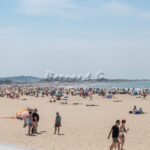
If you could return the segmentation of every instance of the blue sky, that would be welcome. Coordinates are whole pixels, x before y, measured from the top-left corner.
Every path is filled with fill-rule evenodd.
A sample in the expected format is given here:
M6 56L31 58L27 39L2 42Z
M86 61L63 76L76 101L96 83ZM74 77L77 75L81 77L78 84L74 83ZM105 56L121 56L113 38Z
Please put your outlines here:
M70 74L84 74L88 72L92 72L94 73L100 70L104 72L108 78L145 78L150 79L149 61L150 53L150 8L149 10L150 0L68 0L0 0L0 17L1 21L0 26L0 52L1 56L0 63L1 69L0 76L31 75L42 77L44 77L46 71L51 70L57 73Z

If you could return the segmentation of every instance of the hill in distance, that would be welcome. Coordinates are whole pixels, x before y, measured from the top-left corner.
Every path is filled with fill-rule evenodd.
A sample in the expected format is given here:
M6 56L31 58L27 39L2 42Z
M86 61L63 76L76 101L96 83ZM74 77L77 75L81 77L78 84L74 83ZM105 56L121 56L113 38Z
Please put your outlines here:
M42 78L35 77L31 76L17 76L13 77L0 77L0 84L4 84L7 83L5 84L14 83L28 83L43 82L49 82L49 80ZM136 80L121 79L104 79L100 80L91 80L87 82L106 82L104 83L111 82L126 82L141 81L150 81L150 80L143 80L145 79L141 80L138 80L134 79ZM50 81L53 82L58 81L60 80L56 80L54 81ZM82 82L84 82L83 80Z
M3 77L1 78L0 76L0 81L5 81L9 80L9 81L21 83L30 82L37 82L41 80L42 78L35 77L31 76L16 76L14 77Z

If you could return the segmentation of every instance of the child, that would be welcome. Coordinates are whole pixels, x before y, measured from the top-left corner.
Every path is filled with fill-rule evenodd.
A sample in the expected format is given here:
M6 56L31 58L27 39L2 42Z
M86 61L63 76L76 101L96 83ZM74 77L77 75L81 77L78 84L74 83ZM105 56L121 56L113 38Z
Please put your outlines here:
M62 126L61 123L61 115L60 117L59 112L56 113L55 126L55 132L54 133L55 135L58 129L58 136L60 133L60 127Z
M143 111L141 107L139 111L140 111L140 114L143 114Z

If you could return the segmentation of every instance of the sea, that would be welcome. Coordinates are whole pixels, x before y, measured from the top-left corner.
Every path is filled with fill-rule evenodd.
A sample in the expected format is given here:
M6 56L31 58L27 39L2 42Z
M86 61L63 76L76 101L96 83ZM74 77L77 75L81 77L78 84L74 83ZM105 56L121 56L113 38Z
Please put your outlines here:
M129 88L132 89L130 88L141 89L150 89L150 81L130 81L128 82L119 82L113 83L115 82L111 83L112 82L104 83L96 83L92 84L88 83L89 84L85 83L87 84L73 85L70 87L77 88L125 88L125 89Z

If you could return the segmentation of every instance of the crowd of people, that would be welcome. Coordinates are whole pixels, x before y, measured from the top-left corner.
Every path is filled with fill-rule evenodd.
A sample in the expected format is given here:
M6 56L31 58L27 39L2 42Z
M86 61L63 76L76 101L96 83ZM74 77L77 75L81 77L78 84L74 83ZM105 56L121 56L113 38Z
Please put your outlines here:
M12 99L20 99L20 97L24 96L45 97L50 97L50 102L55 102L63 97L67 99L69 95L75 96L79 96L85 98L89 97L91 101L94 94L95 95L96 95L104 97L109 97L108 95L124 94L132 96L142 96L145 98L150 94L150 90L148 89L139 90L131 89L110 89L90 88L86 89L82 88L62 88L36 87L10 87L8 88L0 88L0 97L6 97ZM118 148L118 150L123 150L123 148L125 141L125 133L127 133L129 129L126 129L125 124L126 124L126 120L117 120L115 125L112 127L110 133L109 131L108 140L110 137L112 133L112 137L113 141L110 147L110 150L113 150L114 148ZM33 109L28 108L24 115L20 117L18 114L17 119L21 119L25 121L23 127L28 127L28 130L27 135L32 136L30 135L37 134L38 134L38 124L40 120L40 117L38 113L38 109L37 108ZM54 134L60 134L60 128L62 125L61 120L62 120L60 115L57 111L54 125L55 129L54 130ZM138 109L136 108L138 107L134 106L133 110L129 111L130 114L142 114L145 112L143 112L142 108Z
M117 120L116 123L111 129L109 133L108 138L109 139L112 134L112 141L113 141L110 147L110 150L114 150L112 149L118 147L118 150L123 150L123 148L125 141L125 132L126 134L129 130L130 129L126 129L125 124L126 126L126 120L122 120L120 123L120 120ZM40 117L38 113L38 109L37 108L33 109L28 108L26 115L25 115L21 118L24 120L24 124L23 127L28 127L28 131L27 135L32 136L30 135L37 134L38 134L38 123L40 119ZM55 136L57 133L59 136L60 132L60 128L62 125L62 121L60 120L62 120L60 115L58 111L56 114L56 116L54 126L54 132ZM136 107L135 105L134 110L135 112ZM121 123L122 121L122 125Z
M59 88L41 87L23 87L18 86L18 87L0 88L0 97L6 97L12 99L18 99L22 97L23 96L32 96L39 97L50 96L54 97L55 96L57 100L61 99L62 96L67 95L77 96L78 95L84 98L89 97L92 101L92 96L97 94L97 95L105 97L112 95L112 96L118 94L124 94L134 96L142 96L145 98L150 94L150 90L149 89L145 89L137 90L133 88L132 89L116 88L107 89L101 88L102 89L98 88Z

